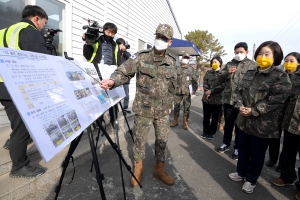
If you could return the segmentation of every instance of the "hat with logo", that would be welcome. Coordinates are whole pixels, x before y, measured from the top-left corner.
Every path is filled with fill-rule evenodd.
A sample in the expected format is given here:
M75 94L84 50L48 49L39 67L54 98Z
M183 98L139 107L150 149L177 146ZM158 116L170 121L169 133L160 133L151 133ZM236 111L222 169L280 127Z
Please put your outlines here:
M168 39L172 39L173 37L174 32L172 27L170 25L166 24L159 24L156 30L156 33L154 34L161 34L168 38Z

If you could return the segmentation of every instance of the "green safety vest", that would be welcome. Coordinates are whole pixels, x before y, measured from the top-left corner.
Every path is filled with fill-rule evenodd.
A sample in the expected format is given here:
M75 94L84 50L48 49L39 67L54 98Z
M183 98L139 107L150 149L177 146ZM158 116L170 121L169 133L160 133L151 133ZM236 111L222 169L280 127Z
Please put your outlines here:
M91 63L92 61L93 63L93 61L95 57L99 46L99 42L95 43L95 45L92 45L94 49L92 56L90 60L87 61ZM115 56L116 64L117 66L118 58L118 49L119 49L116 43L116 47L114 52Z
M36 29L35 27L28 23L24 22L19 22L5 29L0 30L0 47L4 47L11 48L15 49L20 50L19 43L19 37L20 31L28 27L29 26L31 26ZM1 76L0 77L0 82L3 82L3 80ZM6 42L6 46L5 44Z

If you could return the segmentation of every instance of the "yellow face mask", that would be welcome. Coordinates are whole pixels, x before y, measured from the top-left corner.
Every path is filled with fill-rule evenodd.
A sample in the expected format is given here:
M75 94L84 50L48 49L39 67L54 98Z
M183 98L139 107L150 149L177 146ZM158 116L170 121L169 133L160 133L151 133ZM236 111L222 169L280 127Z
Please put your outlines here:
M213 71L214 70L218 69L220 65L217 63L213 63L212 66Z
M288 62L284 62L284 66L286 70L291 71L295 70L297 68L297 64L295 63Z
M262 69L265 69L270 67L270 65L271 67L274 61L272 58L262 57L257 57L256 61L258 66Z

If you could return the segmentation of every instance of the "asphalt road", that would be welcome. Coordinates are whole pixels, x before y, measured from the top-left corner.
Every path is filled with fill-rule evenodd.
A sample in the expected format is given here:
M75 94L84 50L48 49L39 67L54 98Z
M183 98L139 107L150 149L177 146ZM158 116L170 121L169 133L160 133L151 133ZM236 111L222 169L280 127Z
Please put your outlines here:
M217 132L215 139L210 141L200 138L202 131L202 93L197 91L197 95L192 101L191 113L189 121L189 130L182 130L182 115L180 118L180 122L179 126L172 128L169 135L168 148L168 154L166 162L166 170L175 180L175 186L166 186L159 180L153 177L153 172L155 163L154 156L154 129L152 128L148 135L148 139L146 145L146 159L143 161L144 165L144 175L141 183L144 188L131 188L129 183L131 176L123 164L123 170L126 194L127 199L131 200L135 199L140 200L169 200L220 199L262 199L266 200L271 199L295 199L296 186L277 187L270 184L270 181L281 174L275 171L275 167L269 168L265 166L253 194L247 194L242 191L243 182L236 182L232 181L228 178L228 174L236 171L236 165L237 161L230 159L233 150L222 154L215 151L222 143L223 132ZM73 182L69 185L64 184L58 199L101 199L100 192L95 176L94 172L90 173L90 169L91 159L85 163L76 166L76 173ZM101 170L105 177L103 183L106 199L124 199L122 185L122 181L118 156L109 144L98 156ZM124 141L120 141L121 150L124 157L128 164L132 165L132 147L133 143L128 133ZM64 181L66 183L71 179L72 173L71 171L66 174ZM54 191L47 196L47 199L54 199ZM268 158L268 151L266 157L266 162Z

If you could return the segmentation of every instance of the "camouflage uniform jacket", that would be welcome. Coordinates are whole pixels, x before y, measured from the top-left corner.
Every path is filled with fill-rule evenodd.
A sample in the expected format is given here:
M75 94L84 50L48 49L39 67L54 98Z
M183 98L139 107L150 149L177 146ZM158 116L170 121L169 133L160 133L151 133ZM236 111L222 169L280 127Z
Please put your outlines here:
M189 86L191 83L193 91L196 91L198 87L197 80L196 72L194 68L191 66L189 65L185 67L181 66L178 66L176 67L177 71L177 87L176 94L179 95L190 95Z
M281 125L283 129L284 129L291 133L298 135L300 135L300 66L298 66L297 71L296 71L291 75L291 79L292 87L289 94L289 102L287 102L287 108L286 108L282 123Z
M136 75L136 95L132 107L135 114L145 117L153 118L160 118L165 116L169 114L167 110L172 109L176 87L176 82L177 76L175 68L175 58L166 53L164 56L159 56L155 54L153 48L152 50L139 51L136 55L133 55L119 67L115 71L111 76L110 80L114 80L115 84L114 87L120 86L127 82Z
M252 69L247 71L244 76L242 80L239 84L234 92L233 96L233 100L236 108L238 109L242 106L246 107L251 108L252 114L251 116L244 116L239 114L236 121L237 126L242 130L248 134L258 137L263 138L279 138L278 121L281 114L284 103L287 99L291 84L289 79L288 74L279 69L273 66L265 70Z
M211 104L221 105L222 103L223 90L224 90L226 84L225 82L221 82L220 77L221 76L220 71L210 70L208 71L207 71L204 77L203 84L203 88L205 92L208 90L212 91L211 92L209 99L207 99L207 96L204 92L202 99L203 102Z
M256 63L247 58L245 58L245 59L241 61L237 61L234 59L226 64L226 66L222 69L221 70L221 82L226 82L226 85L223 93L223 97L222 102L228 104L233 105L232 95L238 84L242 79L244 75L247 71L249 69L256 69L257 66ZM228 71L228 69L232 66L236 66L236 72L231 74Z

